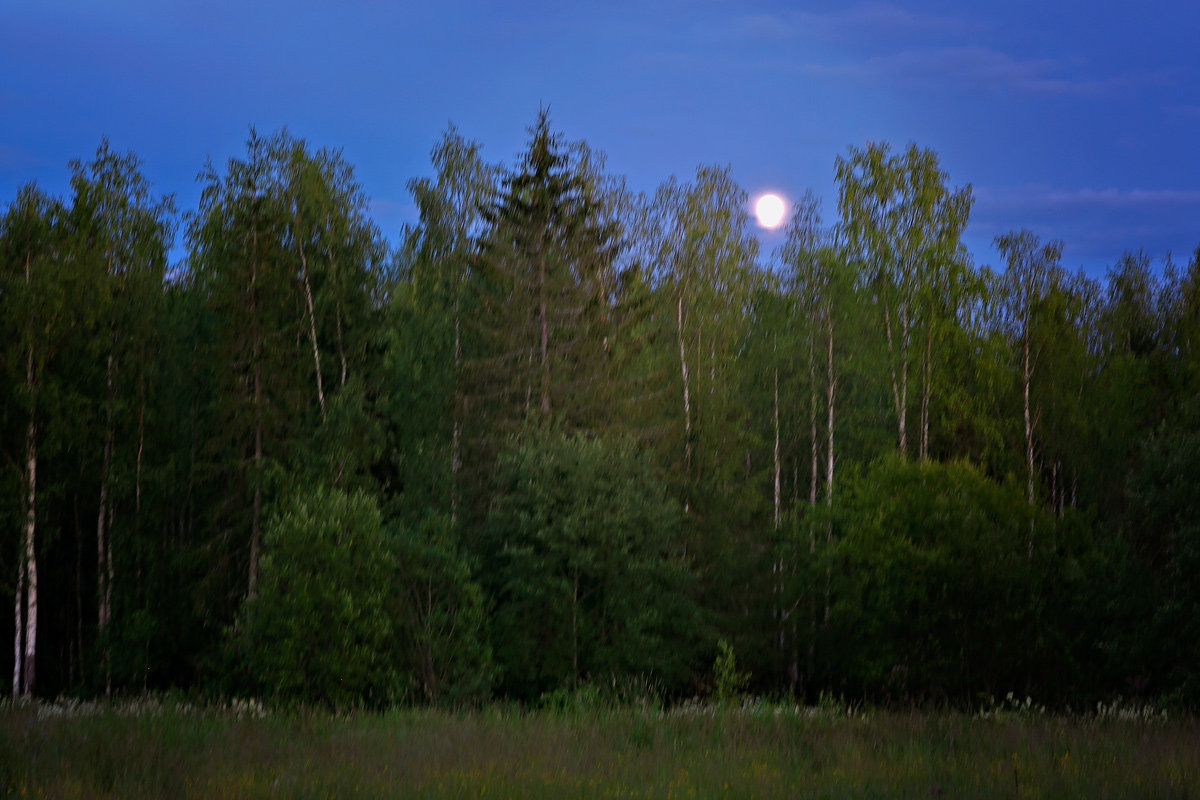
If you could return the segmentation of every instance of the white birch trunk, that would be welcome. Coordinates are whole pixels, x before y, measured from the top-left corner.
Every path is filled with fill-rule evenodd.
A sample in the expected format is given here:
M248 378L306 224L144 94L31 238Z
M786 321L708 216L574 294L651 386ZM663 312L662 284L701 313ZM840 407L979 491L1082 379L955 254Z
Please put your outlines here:
M454 340L454 375L455 383L454 406L452 413L451 472L450 495L450 519L452 527L456 525L458 509L458 478L461 462L461 414L458 382L461 369L461 341L459 311L459 300L456 292L453 308Z
M919 457L923 462L928 460L930 417L930 408L932 389L931 377L932 331L932 315L930 315L926 337L925 348L922 365L922 377L921 420L921 438L919 448Z
M1027 474L1027 488L1028 502L1032 505L1035 501L1035 484L1034 480L1035 470L1033 434L1034 430L1031 409L1030 389L1032 372L1030 345L1028 333L1025 334L1023 346L1023 413L1026 444Z
M17 593L13 595L12 611L13 617L12 660L12 694L14 698L20 697L20 690L22 675L20 671L21 656L25 650L25 617L23 613L25 609L25 559L21 558L17 560Z
M826 323L827 339L826 343L827 367L827 393L826 397L827 411L826 493L826 505L831 507L834 488L835 442L835 411L836 379L834 365L834 322L831 308L827 303L826 312Z
M778 366L774 370L774 433L773 468L774 530L779 531L781 524L781 471L780 448L779 397L779 375ZM777 334L773 343L773 351L777 352Z
M301 273L306 305L309 334L312 347L315 369L317 394L322 421L326 419L326 407L321 369L320 354L315 324L315 310L309 277L307 261L303 246L299 241L299 232L296 231L297 245L301 263Z
M1030 389L1032 369L1029 334L1027 327L1024 338L1023 395L1023 409L1026 444L1027 472L1028 472L1027 485L1028 503L1033 506L1035 500L1035 460L1033 436L1034 430L1034 422L1031 412ZM1031 517L1028 541L1028 558L1032 560L1034 545L1034 523Z
M106 382L108 405L106 416L106 430L101 469L97 518L97 597L98 603L97 634L102 646L101 663L105 675L106 695L111 692L110 648L106 638L111 612L111 583L112 569L109 524L109 490L114 434L114 355L111 349L107 357Z
M894 406L898 420L898 444L902 456L906 456L907 443L906 438L905 413L906 391L902 394L896 370L895 355L895 340L891 318L890 308L886 297L882 297L881 301L884 307L885 327L888 355L888 362Z
M17 585L14 597L14 655L12 689L12 694L15 699L20 696L23 683L22 679L23 675L22 671L24 640L24 620L25 568L23 552L18 559Z
M902 457L907 457L907 399L908 389L909 355L910 323L906 307L902 305L898 314L901 327L900 353L901 357L900 372L900 387L898 403L899 425L899 444Z
M691 411L688 367L685 348L683 308L683 294L681 289L677 299L677 327L683 389L684 423L684 438L685 472L690 472L690 468L692 452L691 445ZM685 513L688 509L685 500Z
M815 352L815 334L810 334L809 340L808 359L810 394L810 440L811 444L810 453L811 460L810 471L810 505L815 506L818 495L819 456L817 410L818 397L816 383ZM811 543L811 550L815 553L815 537Z
M36 522L37 433L35 396L36 382L33 347L31 342L27 348L26 373L26 390L30 400L29 418L26 426L25 491L24 503L25 517L23 534L24 542L23 552L19 558L18 584L15 602L14 660L14 695L30 695L34 686L37 625L37 595L38 585L35 540ZM26 287L32 283L32 267L30 255L27 251L24 272ZM27 334L32 338L33 320L27 320Z
M35 664L38 618L38 575L35 542L36 518L36 488L37 464L36 425L31 414L27 427L26 458L26 518L24 528L25 604L25 618L23 652L23 663L21 669L21 692L25 697L32 694L35 681ZM30 356L28 373L32 379L32 356Z

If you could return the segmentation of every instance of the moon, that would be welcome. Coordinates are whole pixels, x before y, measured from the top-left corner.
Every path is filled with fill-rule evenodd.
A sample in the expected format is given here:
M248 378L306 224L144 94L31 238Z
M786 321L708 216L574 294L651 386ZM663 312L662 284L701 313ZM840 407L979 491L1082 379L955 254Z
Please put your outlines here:
M755 214L759 225L765 228L773 229L779 226L783 220L785 213L785 205L783 200L776 194L767 193L758 198L755 207Z

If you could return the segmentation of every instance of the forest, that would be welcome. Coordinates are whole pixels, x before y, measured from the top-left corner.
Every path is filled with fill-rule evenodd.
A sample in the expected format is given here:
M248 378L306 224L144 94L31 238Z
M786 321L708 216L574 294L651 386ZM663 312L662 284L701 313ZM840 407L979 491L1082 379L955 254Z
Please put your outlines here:
M4 201L0 243L0 586L14 602L0 622L14 698L174 692L334 707L469 706L500 700L537 705L585 687L614 699L707 697L733 683L766 697L964 707L1011 692L1054 707L1125 696L1195 710L1200 701L1200 247L1184 265L1127 252L1098 281L1063 264L1063 244L1020 229L995 238L1002 264L977 265L960 240L974 204L970 184L954 185L931 150L874 143L849 148L835 162L836 204L808 195L794 204L783 247L761 253L743 192L727 167L701 166L690 179L667 178L652 195L632 191L586 143L566 141L540 113L513 165L493 164L452 126L432 149L430 176L408 183L419 217L391 248L344 156L288 134L250 132L242 154L203 167L198 208L181 211L147 182L139 158L102 142L91 160L72 161L70 197L50 197L31 184Z

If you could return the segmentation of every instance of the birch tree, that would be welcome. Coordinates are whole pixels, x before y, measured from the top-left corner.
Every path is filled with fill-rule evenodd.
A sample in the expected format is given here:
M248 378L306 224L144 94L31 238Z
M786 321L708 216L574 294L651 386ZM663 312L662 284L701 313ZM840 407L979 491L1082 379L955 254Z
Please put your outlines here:
M919 354L922 381L920 457L927 457L929 396L932 391L933 307L927 300L935 296L929 287L959 249L959 238L966 224L971 204L970 186L950 191L946 185L947 178L932 151L910 144L902 154L893 155L886 144L871 144L836 160L836 175L839 186L839 211L847 247L859 270L859 283L870 291L882 312L899 452L906 457L909 450L909 387L918 337L924 332L924 352Z
M225 512L226 523L246 531L248 548L246 559L246 594L252 598L256 593L269 459L279 459L278 439L281 426L295 419L294 394L296 366L305 362L296 349L295 309L288 258L282 247L285 221L273 194L269 142L251 130L245 160L230 158L224 177L210 163L201 175L202 189L199 209L191 217L188 231L192 277L217 317L217 336L214 342L223 430L223 438L232 451L231 478L250 498L248 509L239 501Z
M71 162L74 197L70 215L77 267L96 277L91 305L98 311L100 336L96 349L104 366L103 415L96 524L97 637L101 647L101 665L106 693L111 691L111 652L110 627L113 611L113 588L116 577L113 543L118 502L114 479L119 431L123 440L138 443L131 449L135 513L139 505L147 372L164 278L173 209L171 198L154 198L133 153L117 154L104 140L91 163Z
M832 511L834 498L836 452L835 425L839 372L835 352L840 348L837 337L838 323L853 276L847 275L844 256L837 242L838 231L823 228L817 199L810 192L797 204L788 231L788 237L781 251L785 287L795 300L797 315L796 325L804 331L804 346L808 377L808 412L810 453L808 513L809 557L816 558L818 525L814 519L819 497L823 489L825 512L824 548L832 543ZM823 624L829 622L831 574L827 567L824 584L825 589ZM780 616L783 622L794 613L804 595L801 590L794 605ZM798 654L793 646L790 674L799 676ZM810 636L815 640L817 621L816 605L813 601ZM791 629L792 640L799 637L794 623Z
M500 169L483 161L480 144L466 139L451 126L430 153L435 177L414 179L407 185L419 212L419 223L405 230L398 257L399 280L391 299L392 324L388 331L385 367L390 384L385 407L391 421L395 446L389 457L397 466L406 497L405 505L428 513L431 505L450 517L452 526L459 518L464 467L464 419L468 411L464 367L466 330L474 313L468 286L479 240L484 233L483 209L498 189Z
M55 392L54 357L64 340L79 325L84 308L77 291L83 277L66 262L62 238L64 208L31 185L23 187L0 221L0 325L3 331L0 353L7 378L15 388L25 426L20 457L11 460L19 465L20 505L14 600L14 627L12 696L31 696L35 690L39 616L38 507L39 453Z
M1007 265L1003 280L1003 325L1018 348L1026 474L1026 497L1030 504L1035 504L1036 459L1035 434L1040 414L1031 401L1031 391L1040 353L1034 341L1033 318L1036 307L1049 293L1051 288L1062 283L1061 257L1062 243L1056 240L1043 245L1036 236L1027 230L1009 232L996 238L995 243Z
M737 479L737 467L745 450L746 412L740 391L736 357L749 334L751 295L761 280L756 267L758 244L748 230L747 197L726 168L700 167L692 184L681 184L673 178L658 189L655 202L659 232L657 251L662 284L671 294L680 391L680 420L683 430L683 473L690 482L703 477L713 490L712 499L735 491L746 482ZM693 499L685 496L685 511L690 511Z

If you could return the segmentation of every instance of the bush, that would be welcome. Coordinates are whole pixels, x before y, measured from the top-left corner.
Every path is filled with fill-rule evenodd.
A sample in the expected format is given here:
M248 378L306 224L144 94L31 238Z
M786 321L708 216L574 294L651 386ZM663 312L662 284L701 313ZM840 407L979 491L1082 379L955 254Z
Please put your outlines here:
M396 564L374 499L361 491L350 494L334 489L320 488L310 491L296 491L283 502L265 531L257 597L246 602L230 639L245 688L273 700L308 702L337 707L386 704L396 697L404 682L398 665L395 622L389 610Z
M491 651L487 641L485 604L482 591L473 577L469 562L455 541L450 521L445 515L429 514L418 526L402 531L397 541L399 576L394 615L400 622L399 636L418 695L431 704L458 706L488 698L493 675Z
M833 599L826 644L832 651L832 673L846 677L846 689L885 701L942 700L968 702L979 693L1031 692L1068 699L1090 664L1095 665L1098 641L1088 639L1086 604L1096 599L1094 549L1076 521L1060 519L1026 502L1019 487L995 483L969 464L922 464L891 457L876 464L862 477L848 483L835 512L835 541L825 555L831 567Z
M718 702L722 705L739 703L748 687L750 677L748 673L738 671L735 655L732 648L726 640L720 639L718 643L718 655L714 663L714 687Z
M531 701L546 692L591 681L620 683L635 676L678 688L694 668L700 619L687 593L691 579L685 560L675 549L682 517L650 462L628 440L566 436L553 429L531 427L501 457L498 496L489 518L485 546L491 595L496 607L492 638L507 694Z

